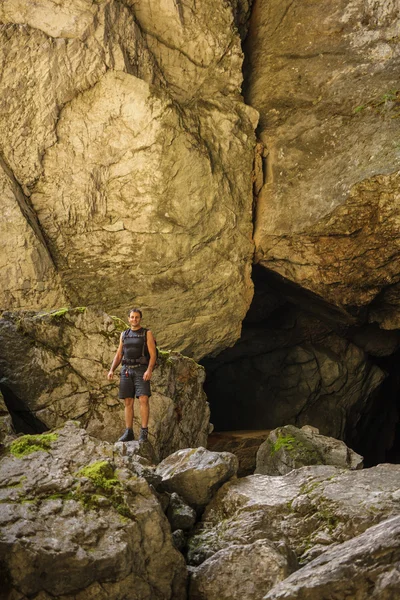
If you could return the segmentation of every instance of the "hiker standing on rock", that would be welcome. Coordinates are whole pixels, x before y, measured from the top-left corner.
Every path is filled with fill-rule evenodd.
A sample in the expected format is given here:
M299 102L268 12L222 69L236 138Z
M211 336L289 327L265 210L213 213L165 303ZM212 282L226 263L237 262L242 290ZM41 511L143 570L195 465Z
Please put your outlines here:
M134 397L139 398L141 426L139 442L147 441L148 433L149 407L149 398L151 394L150 382L156 361L156 347L154 338L151 332L141 326L142 313L140 309L134 308L129 311L129 320L130 328L121 334L119 346L107 377L111 382L115 370L122 361L122 367L120 377L119 398L125 401L125 418L126 430L118 441L126 442L134 440L133 426L134 408Z

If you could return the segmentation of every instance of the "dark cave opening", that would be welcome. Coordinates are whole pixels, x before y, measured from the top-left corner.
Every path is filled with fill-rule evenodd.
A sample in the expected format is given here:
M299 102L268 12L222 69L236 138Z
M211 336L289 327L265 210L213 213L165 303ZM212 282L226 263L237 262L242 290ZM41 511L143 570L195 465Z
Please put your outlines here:
M4 402L11 417L14 430L18 434L39 434L48 431L48 427L39 419L36 417L24 401L19 398L10 388L0 381L0 390L3 396Z
M381 331L378 326L361 322L348 324L340 310L326 304L320 299L257 265L252 269L255 291L253 301L243 324L241 337L232 348L227 349L215 357L206 357L201 361L206 370L205 390L210 403L211 419L216 432L271 429L288 424L297 426L312 425L320 430L321 434L341 439L351 448L363 456L366 468L384 462L400 463L400 375L397 366L400 356L400 331Z

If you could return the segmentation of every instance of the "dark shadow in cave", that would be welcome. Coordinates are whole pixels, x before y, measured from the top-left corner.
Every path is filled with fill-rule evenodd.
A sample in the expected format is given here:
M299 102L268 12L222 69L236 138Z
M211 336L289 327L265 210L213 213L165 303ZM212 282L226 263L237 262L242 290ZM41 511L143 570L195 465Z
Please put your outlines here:
M207 372L205 387L211 410L211 420L217 432L227 431L271 429L288 424L299 426L309 424L318 427L321 434L341 438L353 449L363 455L367 467L383 462L400 462L400 376L397 372L400 350L394 351L400 344L399 332L386 332L373 325L356 323L354 317L326 304L323 300L257 265L252 269L255 288L254 299L243 324L241 337L234 346L213 357L206 357L201 361Z
M0 380L0 390L3 396L7 409L10 414L13 424L14 429L16 433L31 434L39 434L48 431L48 427L34 415L24 401L19 398Z

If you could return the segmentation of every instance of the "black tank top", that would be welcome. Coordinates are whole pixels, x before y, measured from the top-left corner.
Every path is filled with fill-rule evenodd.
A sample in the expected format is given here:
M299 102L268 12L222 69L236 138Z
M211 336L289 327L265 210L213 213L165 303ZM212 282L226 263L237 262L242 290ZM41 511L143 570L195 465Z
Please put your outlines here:
M145 331L142 327L141 329L134 331L130 330L124 335L123 344L123 358L131 360L140 358L142 355L143 347L145 340Z

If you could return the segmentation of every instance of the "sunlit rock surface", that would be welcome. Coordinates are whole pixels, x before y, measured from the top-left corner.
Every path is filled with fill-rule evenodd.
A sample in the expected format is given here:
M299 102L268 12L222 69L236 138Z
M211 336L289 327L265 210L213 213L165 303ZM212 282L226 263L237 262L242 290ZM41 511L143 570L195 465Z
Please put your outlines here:
M344 311L349 321L355 316L377 322L387 329L399 327L399 293L396 285L400 278L399 205L399 169L400 95L398 77L400 62L399 32L400 20L397 3L356 0L341 0L333 5L329 1L300 3L255 0L246 47L247 59L246 100L260 112L259 135L263 143L264 183L258 199L255 232L257 262L310 290ZM360 310L372 304L367 315Z
M50 0L40 0L33 8L14 0L6 0L0 9L2 61L0 144L5 192L8 196L11 227L6 227L8 254L0 261L1 273L8 284L0 291L0 305L4 308L38 309L55 307L65 300L74 305L97 305L121 317L132 304L144 307L161 343L196 358L231 345L239 335L242 320L252 299L252 168L258 112L244 104L240 94L242 57L240 38L234 22L238 12L228 3L204 0L183 4L168 0L130 2L75 0L64 7ZM14 68L22 54L25 58L21 68Z
M199 530L189 540L188 561L195 565L202 563L217 552L234 544L250 544L259 539L265 539L276 542L285 540L302 564L308 562L325 551L330 545L344 542L362 533L371 526L392 516L400 514L400 465L383 464L369 469L350 471L331 466L315 466L298 468L284 476L253 475L226 483L217 493L204 512Z

